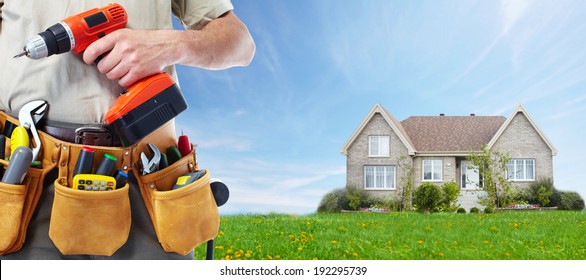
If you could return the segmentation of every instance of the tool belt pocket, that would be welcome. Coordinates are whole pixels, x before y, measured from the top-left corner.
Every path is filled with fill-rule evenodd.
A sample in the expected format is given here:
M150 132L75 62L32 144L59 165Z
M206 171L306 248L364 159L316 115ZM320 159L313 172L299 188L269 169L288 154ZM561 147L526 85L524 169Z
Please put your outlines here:
M36 207L41 194L44 177L54 166L54 163L42 169L32 168L28 170L24 183L17 185L4 183L0 183L0 255L4 255L10 253L18 251L24 243L28 226ZM2 165L8 164L2 160Z
M159 241L166 252L173 252L185 255L201 244L213 238L217 235L219 227L219 213L210 186L210 175L207 169L201 178L178 189L171 189L178 177L195 170L195 151L164 169L147 175L138 175L139 185Z
M49 230L49 236L61 253L65 255L76 254L82 254L110 256L126 243L129 235L131 221L130 204L128 193L129 185L109 191L88 191L73 189L67 186L67 178L63 177L57 179L54 184L55 194Z

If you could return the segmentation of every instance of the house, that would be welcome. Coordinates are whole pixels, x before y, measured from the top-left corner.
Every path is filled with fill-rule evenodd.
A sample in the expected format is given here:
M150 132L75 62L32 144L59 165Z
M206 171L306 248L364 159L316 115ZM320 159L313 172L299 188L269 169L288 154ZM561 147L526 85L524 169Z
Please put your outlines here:
M413 166L412 178L414 188L419 187L424 182L432 182L439 185L453 180L461 187L459 203L464 208L478 207L478 183L480 179L465 157L472 151L478 151L483 146L506 153L512 158L508 165L508 176L514 186L527 187L531 182L543 177L553 177L553 158L557 153L556 149L537 125L522 105L518 105L508 118L501 116L446 116L442 113L438 116L412 116L402 121L398 120L377 102L341 149L346 158L347 186L353 186L380 195L390 195L400 197L402 190L401 179L406 173L401 163L409 163Z

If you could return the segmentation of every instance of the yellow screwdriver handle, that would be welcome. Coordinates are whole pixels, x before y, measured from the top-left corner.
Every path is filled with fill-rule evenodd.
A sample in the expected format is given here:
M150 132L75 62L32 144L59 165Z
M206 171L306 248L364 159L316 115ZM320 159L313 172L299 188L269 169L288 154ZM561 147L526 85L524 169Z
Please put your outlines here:
M28 147L29 147L29 138L27 130L23 127L21 126L17 126L13 131L11 137L11 155L13 154L16 149L17 148L21 146Z

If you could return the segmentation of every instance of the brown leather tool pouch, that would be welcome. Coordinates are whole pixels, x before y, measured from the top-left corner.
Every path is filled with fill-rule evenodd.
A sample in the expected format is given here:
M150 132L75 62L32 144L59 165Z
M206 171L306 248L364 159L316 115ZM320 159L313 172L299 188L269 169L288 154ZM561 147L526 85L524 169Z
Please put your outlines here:
M42 191L44 179L47 173L55 167L55 150L59 148L53 146L45 148L39 155L37 160L41 160L41 168L30 168L28 171L23 183L18 185L0 183L0 256L18 251L24 243L29 223L32 217L40 197ZM5 124L7 120L15 124L19 124L17 120L7 115L3 112L0 112L0 123ZM6 151L10 150L10 139L7 138L6 147ZM5 168L9 163L1 158L0 162ZM42 138L43 145L45 144Z
M195 148L192 152L173 164L163 169L143 176L138 167L133 169L137 178L141 191L144 200L159 241L166 252L173 252L183 255L187 254L199 245L215 237L219 229L219 213L210 186L210 174L206 171L205 175L196 181L178 189L172 190L178 177L197 170ZM146 143L154 143L162 153L170 146L175 144L175 139L166 143L161 143L147 137L134 153L134 157L138 158L140 153L147 150Z
M131 223L131 215L128 184L111 191L91 191L79 190L71 188L73 171L78 158L84 145L60 142L59 175L54 184L55 192L49 229L49 235L54 244L63 255L80 254L110 256L126 243L129 235ZM90 146L94 151L94 162L92 166L96 167L104 156L107 153L117 158L115 169L120 170L128 170L131 164L130 153L131 148L123 148Z

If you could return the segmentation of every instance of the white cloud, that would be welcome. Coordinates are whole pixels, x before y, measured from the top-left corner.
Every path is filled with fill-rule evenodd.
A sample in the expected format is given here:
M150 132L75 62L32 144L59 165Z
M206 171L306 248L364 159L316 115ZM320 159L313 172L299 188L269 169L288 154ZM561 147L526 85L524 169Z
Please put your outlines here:
M501 11L500 9L501 14L502 28L501 34L503 35L507 34L510 30L519 20L525 13L528 5L528 1L524 0L502 0L501 3Z

